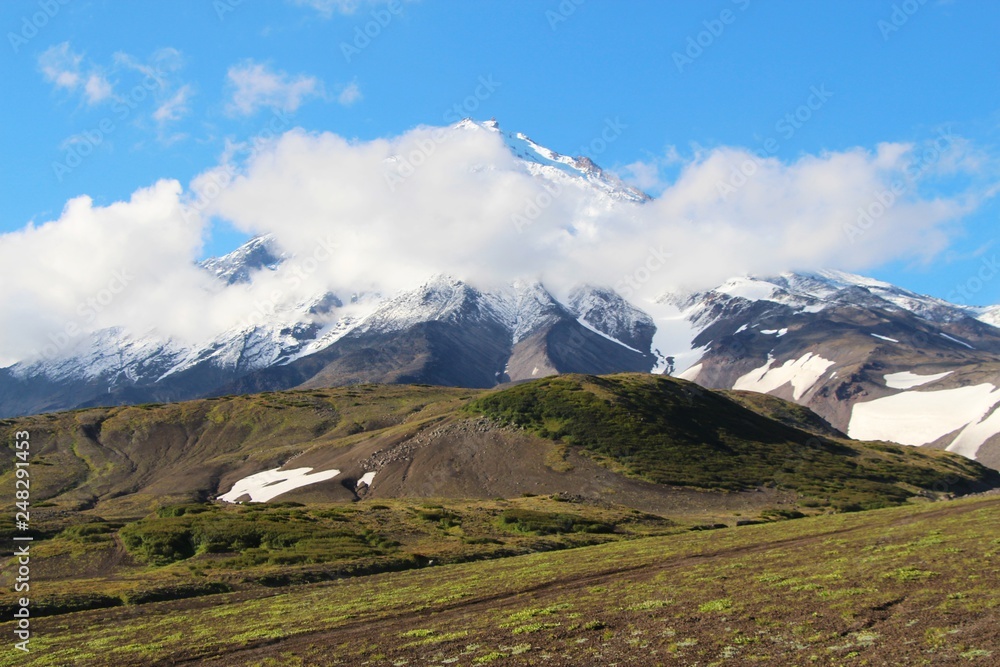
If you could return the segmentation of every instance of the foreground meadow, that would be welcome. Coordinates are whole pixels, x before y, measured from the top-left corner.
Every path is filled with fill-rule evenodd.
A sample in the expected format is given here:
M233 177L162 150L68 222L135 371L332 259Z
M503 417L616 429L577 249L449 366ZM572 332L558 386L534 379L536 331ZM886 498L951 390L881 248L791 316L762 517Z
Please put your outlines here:
M5 652L2 665L146 665L189 664L238 665L573 665L596 664L703 665L995 665L1000 657L1000 642L995 629L1000 617L1000 496L989 496L701 532L687 532L489 561L437 566L277 589L249 591L36 618L30 656Z

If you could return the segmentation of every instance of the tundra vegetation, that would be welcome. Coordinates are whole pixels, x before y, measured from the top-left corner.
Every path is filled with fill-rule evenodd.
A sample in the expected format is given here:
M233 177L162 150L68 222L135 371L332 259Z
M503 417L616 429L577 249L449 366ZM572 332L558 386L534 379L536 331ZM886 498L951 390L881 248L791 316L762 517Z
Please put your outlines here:
M4 431L32 431L32 653L5 653L0 664L146 665L172 661L223 664L624 664L638 660L661 664L990 664L999 654L994 628L1000 604L1000 496L946 499L1000 486L997 472L949 453L848 440L806 409L776 399L738 392L712 392L680 380L628 374L612 376L559 376L493 391L416 386L362 386L217 398L174 404L90 409L4 421ZM574 465L609 471L612 494L598 497L567 491L482 497L416 495L382 471L367 494L331 481L292 492L267 503L228 504L215 500L225 480L309 457L338 456L368 447L405 447L411 458L442 448L453 435L479 437L488 468L508 456L513 445L536 449L547 479L572 479ZM629 504L629 483L673 493L684 501L655 512ZM0 487L13 490L12 455L4 460ZM0 601L6 619L17 602L9 592ZM10 592L14 568L4 567L0 581Z

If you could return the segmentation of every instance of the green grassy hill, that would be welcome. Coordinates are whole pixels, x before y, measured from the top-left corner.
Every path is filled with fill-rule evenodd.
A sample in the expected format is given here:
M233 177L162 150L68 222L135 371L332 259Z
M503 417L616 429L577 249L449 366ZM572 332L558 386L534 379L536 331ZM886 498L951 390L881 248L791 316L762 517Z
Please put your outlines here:
M176 403L86 409L0 421L0 432L9 451L0 461L0 490L13 489L13 434L22 429L32 433L33 501L46 501L61 509L98 509L115 516L140 516L165 505L205 500L217 495L222 478L228 474L237 478L281 465L293 457L316 447L345 447L372 436L415 427L449 414L471 396L470 390L428 386L368 385L359 387L232 396Z
M805 409L774 398L761 402L743 396L740 404L721 393L710 391L688 382L661 376L627 374L601 377L566 375L542 379L480 397L464 409L526 429L542 437L580 448L601 460L608 460L629 473L662 484L735 491L770 485L792 490L817 502L830 503L842 510L868 509L896 504L925 491L949 489L956 494L997 483L996 473L962 457L890 445L856 442L822 433L823 420L809 419ZM778 406L783 406L781 421L769 416L778 412ZM814 425L813 432L802 429Z
M659 484L734 491L763 486L786 488L841 508L868 508L898 503L922 492L961 493L1000 484L1000 475L954 454L898 446L864 444L838 437L812 412L772 397L714 392L682 380L638 373L602 377L570 375L547 378L492 392L437 387L360 385L356 387L227 397L173 404L89 409L0 422L9 451L0 463L0 489L12 488L13 431L31 430L35 468L33 498L70 510L101 506L117 515L138 516L164 505L210 499L238 477L274 467L307 453L324 462L318 451L334 454L381 440L396 442L413 438L430 425L451 424L481 413L499 423L512 424L543 441L587 455L612 469ZM510 439L510 433L497 432L496 437Z
M492 391L422 386L374 385L217 398L173 404L90 409L0 421L7 454L0 461L0 491L13 492L14 431L32 432L32 498L41 519L60 522L67 512L92 511L105 518L135 519L166 505L211 500L248 475L295 461L295 466L343 470L340 478L282 496L280 500L336 502L358 500L350 481L373 469L379 476L368 497L510 497L528 491L541 494L581 492L648 509L661 506L650 498L680 487L732 494L767 489L789 492L807 508L865 509L902 503L917 496L938 497L1000 486L1000 474L951 453L876 443L861 443L840 437L811 412L782 400L750 394L714 392L682 380L638 373L599 377L567 374Z

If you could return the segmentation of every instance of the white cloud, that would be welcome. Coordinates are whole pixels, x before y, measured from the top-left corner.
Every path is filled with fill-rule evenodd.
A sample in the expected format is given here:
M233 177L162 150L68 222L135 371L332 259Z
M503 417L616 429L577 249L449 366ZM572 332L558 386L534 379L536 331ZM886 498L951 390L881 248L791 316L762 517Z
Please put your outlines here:
M68 41L48 48L38 57L38 64L45 79L59 88L74 92L82 88L88 104L96 104L110 98L114 88L101 69L91 64L85 66L83 54L73 52Z
M229 69L227 74L228 82L232 89L232 99L229 106L230 112L242 115L250 115L263 107L282 110L289 113L296 111L308 97L323 97L323 85L316 77L303 75L291 76L285 72L272 70L265 64L248 60Z
M337 98L338 103L345 107L350 106L364 98L357 83L353 81L342 89Z
M151 111L148 116L155 122L158 139L161 143L170 144L188 137L187 133L175 131L168 126L181 120L191 112L190 105L194 92L192 85L182 82L179 73L184 65L184 57L180 51L171 47L156 49L147 61L142 61L127 53L119 52L115 54L114 61L117 68L143 75L139 83L141 94L151 90ZM141 99L128 102L130 108L141 105ZM145 116L145 110L140 116Z
M168 88L170 83L169 78L180 70L184 64L184 58L180 51L172 47L164 47L153 52L147 62L143 62L132 55L124 52L115 52L114 57L114 63L117 68L136 72L156 82L159 87Z
M165 335L191 335L198 320L212 313L197 310L209 306L214 287L191 262L201 249L202 229L199 220L184 220L179 203L181 185L175 181L162 181L149 188L136 191L128 201L99 207L85 196L69 200L58 219L38 226L31 225L17 232L0 235L0 261L4 267L19 267L3 275L4 290L0 291L0 311L3 317L18 316L20 327L4 327L0 334L0 359L6 361L31 355L49 342L49 336L69 331L94 331L117 324L139 333L155 329ZM120 290L113 298L101 303L94 302L110 287ZM78 332L72 339L83 339ZM128 284L120 291L121 282Z
M665 189L669 183L668 179L663 173L664 169L683 164L684 160L674 146L668 146L663 156L653 156L646 160L637 161L626 165L620 169L623 179L644 191L651 193L658 193Z
M654 163L642 161L638 161L626 165L623 169L623 177L626 181L644 191L651 192L661 191L667 184L661 179L659 167Z
M444 142L435 142L431 129L418 129L393 139L354 144L332 134L287 133L271 150L261 152L242 176L215 201L211 210L249 233L273 233L290 251L307 254L318 238L331 233L342 246L342 253L321 280L347 290L360 283L398 289L439 271L490 282L531 274L556 282L588 281L616 285L645 261L650 247L663 247L674 253L674 263L656 274L643 288L651 295L679 285L707 286L741 272L762 273L827 266L860 271L897 257L930 257L946 245L948 224L964 215L972 204L961 197L921 199L915 189L905 193L857 237L844 230L857 223L859 208L866 207L912 164L912 150L890 143L871 151L861 149L804 157L788 164L775 159L760 161L755 176L724 198L718 186L753 155L745 149L721 148L702 152L679 167L679 176L650 204L611 210L596 203L584 192L569 187L519 235L511 220L542 193L541 185L513 160L497 137L485 132L463 132ZM392 193L384 181L392 155L425 155L427 145L434 147L424 164Z
M85 92L89 103L94 104L112 97L113 88L109 81L101 75L92 73L88 77L85 86Z
M0 298L0 321L20 324L0 330L0 359L13 360L31 352L53 331L80 319L78 308L123 267L135 274L134 282L92 321L80 323L89 330L118 324L138 334L157 329L161 334L199 341L247 320L259 302L280 291L279 310L329 288L344 297L359 291L410 289L434 274L446 273L484 285L520 278L539 278L558 293L581 281L616 286L645 263L652 249L671 254L670 263L649 276L632 297L655 296L675 287L704 288L740 273L768 274L791 269L839 268L860 271L898 258L928 258L946 247L955 222L977 205L976 192L953 197L923 197L914 184L854 239L844 232L857 216L919 160L919 152L899 143L807 156L791 162L755 158L747 149L724 147L702 151L679 166L679 174L652 203L610 207L584 189L568 185L519 233L512 219L546 191L494 134L483 131L453 131L441 137L434 128L419 128L396 137L359 143L330 133L289 132L256 149L229 184L198 203L203 215L224 218L246 233L273 233L281 246L297 257L312 257L319 246L332 245L334 257L302 276L294 263L260 274L253 284L224 288L195 266L206 222L200 215L185 216L181 204L211 191L213 178L231 180L226 168L217 166L194 180L186 194L176 182L164 181L134 194L130 201L97 208L85 197L72 200L57 221L0 236L0 267L25 267L6 271ZM723 196L718 187L751 159L758 167L743 185ZM399 158L423 163L393 191L385 181L401 167Z
M192 86L179 82L177 74L183 65L183 58L179 50L169 47L157 49L145 63L128 53L115 52L110 67L106 68L87 61L83 54L74 52L67 41L45 50L38 58L39 67L45 79L59 89L80 93L90 106L111 100L125 103L131 114L140 120L152 116L161 132L164 124L179 120L189 112L189 102L192 96ZM146 110L138 111L147 99L156 105L151 113ZM108 74L115 76L122 92L117 94Z
M354 14L361 6L385 4L391 0L289 0L295 5L309 7L313 9L325 18L329 18L336 14Z
M80 72L82 55L71 51L68 41L48 48L41 54L38 59L40 69L47 80L59 87L73 89L79 85L81 77Z
M159 104L153 114L153 118L160 124L179 120L189 112L188 103L192 93L191 85L185 84L175 91L172 95Z

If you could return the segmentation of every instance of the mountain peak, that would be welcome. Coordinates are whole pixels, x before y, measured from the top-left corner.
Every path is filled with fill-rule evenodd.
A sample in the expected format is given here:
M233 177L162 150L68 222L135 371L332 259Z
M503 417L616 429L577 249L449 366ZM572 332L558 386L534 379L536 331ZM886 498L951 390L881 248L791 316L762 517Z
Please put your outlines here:
M279 247L276 239L272 233L254 237L233 251L223 256L208 258L200 263L203 268L217 275L220 279L229 284L249 283L253 272L265 269L274 270L286 257Z
M593 189L602 197L617 202L643 203L651 199L646 193L625 183L616 176L605 171L590 158L585 156L571 157L539 144L522 132L503 131L495 118L485 121L478 121L471 118L465 118L451 126L454 130L483 130L496 133L501 137L509 151L524 163L529 173L561 186L568 183L575 183Z

